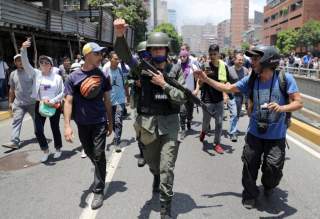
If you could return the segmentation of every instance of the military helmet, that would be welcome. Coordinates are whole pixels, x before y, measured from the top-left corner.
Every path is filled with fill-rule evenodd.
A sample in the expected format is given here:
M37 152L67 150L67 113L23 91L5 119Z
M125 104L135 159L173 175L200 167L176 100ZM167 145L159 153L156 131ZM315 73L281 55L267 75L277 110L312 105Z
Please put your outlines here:
M138 51L136 52L141 52L146 51L146 47L147 43L146 41L143 41L139 43L136 50Z
M250 57L259 55L260 57L261 55L260 63L262 67L268 67L275 68L279 65L280 59L280 55L278 49L277 49L273 46L258 45L253 48L245 53L246 55Z
M147 44L146 46L147 48L154 47L167 47L169 49L170 44L170 40L169 36L165 33L161 32L154 32L150 34L147 40Z

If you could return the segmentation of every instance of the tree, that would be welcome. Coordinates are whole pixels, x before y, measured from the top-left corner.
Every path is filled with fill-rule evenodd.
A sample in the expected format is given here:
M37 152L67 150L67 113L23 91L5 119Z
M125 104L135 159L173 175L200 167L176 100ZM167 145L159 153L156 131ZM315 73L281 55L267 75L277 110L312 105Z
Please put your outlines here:
M292 50L296 49L298 37L298 33L296 30L292 29L286 29L288 30L284 30L278 33L277 38L276 46L280 51L283 54L290 54Z
M136 45L140 42L144 40L145 40L145 34L147 31L147 25L145 21L148 18L149 14L144 5L144 2L141 0L89 0L89 4L94 7L97 7L102 5L106 3L112 3L116 6L112 8L112 12L115 18L122 18L132 27L133 27L135 35L134 38L134 45Z
M297 41L300 46L304 47L308 50L312 48L317 45L320 41L320 23L319 21L311 20L304 24L304 26L300 29L298 31Z
M171 52L176 54L179 53L181 45L182 45L182 38L177 32L175 28L172 24L168 23L163 23L159 25L152 31L155 32L162 32L167 33L171 40L170 44L171 46Z
M243 42L241 45L241 49L244 51L245 51L249 50L250 46L251 45L247 42Z

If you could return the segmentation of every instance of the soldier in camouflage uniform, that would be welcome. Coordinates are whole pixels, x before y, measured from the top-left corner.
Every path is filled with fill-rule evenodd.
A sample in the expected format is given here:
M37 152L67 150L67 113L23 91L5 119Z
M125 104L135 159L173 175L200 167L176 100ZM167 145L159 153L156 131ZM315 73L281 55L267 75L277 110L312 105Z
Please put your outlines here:
M169 64L167 61L170 40L166 33L157 32L152 34L148 37L147 44L147 49L151 55L151 63L159 69L160 74L156 74L145 70L141 70L140 80L141 84L141 91L138 95L137 109L138 115L136 119L135 126L140 141L144 144L143 153L146 161L150 168L151 173L154 175L153 192L160 192L161 218L171 218L171 202L173 195L173 186L174 174L173 172L178 153L179 145L178 137L179 125L179 117L180 105L186 102L186 98L183 92L166 83L162 74L166 74L171 77L184 84L184 78L182 73L181 66ZM119 56L134 68L141 68L141 64L133 60L124 36L126 25L124 19L117 19L114 23L116 35L115 49Z

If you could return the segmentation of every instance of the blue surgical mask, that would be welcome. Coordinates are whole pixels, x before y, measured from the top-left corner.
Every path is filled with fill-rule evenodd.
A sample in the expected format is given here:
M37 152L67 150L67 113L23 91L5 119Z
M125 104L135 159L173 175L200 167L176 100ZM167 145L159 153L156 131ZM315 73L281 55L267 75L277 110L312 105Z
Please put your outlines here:
M139 57L143 59L147 59L151 58L151 55L149 51L144 51L139 53Z
M152 57L152 61L156 63L162 63L166 61L167 60L167 56L154 56L156 57Z

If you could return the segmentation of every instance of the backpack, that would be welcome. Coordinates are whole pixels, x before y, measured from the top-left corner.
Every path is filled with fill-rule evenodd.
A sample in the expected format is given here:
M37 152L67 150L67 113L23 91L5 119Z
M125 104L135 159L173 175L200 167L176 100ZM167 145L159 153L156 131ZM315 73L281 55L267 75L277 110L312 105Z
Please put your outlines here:
M284 97L285 99L285 104L289 104L289 96L287 92L287 83L285 75L285 73L282 69L281 71L277 70L276 71L276 75L278 76L279 86L280 91ZM251 102L251 107L249 103L248 104L248 113L249 115L252 111L253 103L253 94L254 84L257 77L257 75L253 73L251 73L248 83L248 89L249 87L248 94L249 99ZM291 123L291 119L292 113L290 112L286 112L286 116L285 121L287 125L287 127L289 127ZM252 109L249 109L250 108Z

